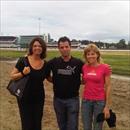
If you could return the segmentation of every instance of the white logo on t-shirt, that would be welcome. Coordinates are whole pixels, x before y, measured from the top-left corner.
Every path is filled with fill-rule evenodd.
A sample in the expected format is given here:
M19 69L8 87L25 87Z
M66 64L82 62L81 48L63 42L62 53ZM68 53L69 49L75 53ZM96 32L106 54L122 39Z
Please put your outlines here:
M58 74L67 75L71 75L75 73L75 70L76 66L72 67L70 66L68 66L64 69L58 69Z
M89 72L88 71L87 75L95 75L93 76L97 75L95 71L96 70L93 70Z

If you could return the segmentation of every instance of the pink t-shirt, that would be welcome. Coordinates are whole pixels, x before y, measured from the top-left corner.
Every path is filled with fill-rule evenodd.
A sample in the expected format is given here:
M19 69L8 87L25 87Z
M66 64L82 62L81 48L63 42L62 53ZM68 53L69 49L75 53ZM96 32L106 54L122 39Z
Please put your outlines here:
M105 100L105 86L104 88L105 80L105 76L107 76L111 74L111 67L110 69L109 65L105 64L100 64L96 67L87 65L88 64L85 64L82 69L83 73L83 80L85 84L84 90L83 93L83 99L96 100Z

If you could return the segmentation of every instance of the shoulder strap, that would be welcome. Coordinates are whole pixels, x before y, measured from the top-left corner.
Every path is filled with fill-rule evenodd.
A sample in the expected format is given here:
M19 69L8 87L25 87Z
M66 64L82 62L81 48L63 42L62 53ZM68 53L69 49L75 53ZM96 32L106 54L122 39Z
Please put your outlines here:
M28 66L27 57L24 57L23 60L25 66L27 67Z

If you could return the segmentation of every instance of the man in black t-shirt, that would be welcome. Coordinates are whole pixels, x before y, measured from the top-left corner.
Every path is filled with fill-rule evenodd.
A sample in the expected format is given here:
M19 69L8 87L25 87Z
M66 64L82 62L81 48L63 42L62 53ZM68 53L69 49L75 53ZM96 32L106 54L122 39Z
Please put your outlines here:
M61 37L58 42L58 48L61 54L61 56L56 58L54 58L48 62L47 67L47 75L53 74L52 75L52 79L54 95L54 107L56 114L57 120L60 130L78 130L78 124L79 106L79 88L81 83L80 78L80 77L82 70L83 62L79 59L72 57L70 53L71 51L71 43L68 37Z

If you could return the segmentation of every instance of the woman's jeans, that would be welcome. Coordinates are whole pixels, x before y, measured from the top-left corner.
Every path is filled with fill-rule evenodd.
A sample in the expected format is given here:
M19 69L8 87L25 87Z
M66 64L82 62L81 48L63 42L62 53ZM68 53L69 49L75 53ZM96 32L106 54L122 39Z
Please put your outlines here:
M73 97L75 98L66 99L54 98L54 107L57 119L58 125L60 130L78 130L78 124L79 108L79 97Z
M98 114L103 112L104 107L105 105L105 101L90 100L84 99L82 101L81 112L82 110L82 116L83 126L84 130L98 130L102 130L103 122L98 123L96 120ZM93 129L92 128L93 125Z

